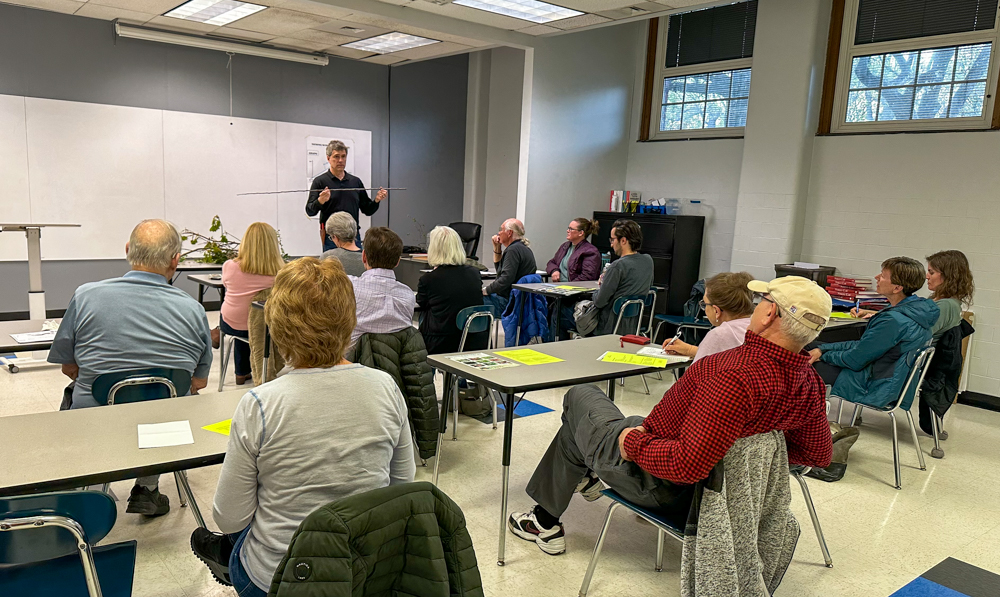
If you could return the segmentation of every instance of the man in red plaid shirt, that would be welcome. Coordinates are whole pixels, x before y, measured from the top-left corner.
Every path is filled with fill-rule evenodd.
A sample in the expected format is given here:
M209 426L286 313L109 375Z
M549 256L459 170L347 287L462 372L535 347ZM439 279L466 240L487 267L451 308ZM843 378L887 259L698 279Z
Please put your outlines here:
M702 359L693 364L646 417L625 417L596 385L575 386L565 395L562 425L535 471L525 491L538 503L528 512L511 514L507 525L516 536L534 542L546 553L553 555L565 552L564 527L559 521L575 491L589 501L597 500L605 483L628 500L683 524L690 506L694 483L706 478L737 439L777 430L785 432L789 462L818 467L828 466L833 451L825 407L825 386L803 350L827 324L831 311L831 297L813 281L791 275L767 282L753 281L747 285L761 299L753 312L744 345Z

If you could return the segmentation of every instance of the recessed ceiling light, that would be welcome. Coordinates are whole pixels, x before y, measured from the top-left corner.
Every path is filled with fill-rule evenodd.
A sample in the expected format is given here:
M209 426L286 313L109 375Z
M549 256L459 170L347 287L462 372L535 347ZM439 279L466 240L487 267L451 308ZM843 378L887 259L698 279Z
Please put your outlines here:
M209 25L223 26L265 9L265 6L234 0L191 0L168 12L163 16L205 23Z
M545 23L585 14L582 12L535 0L454 0L454 4L478 9L537 23Z
M397 32L392 32L342 45L344 47L381 54L385 54L415 48L440 42L435 40L413 35Z

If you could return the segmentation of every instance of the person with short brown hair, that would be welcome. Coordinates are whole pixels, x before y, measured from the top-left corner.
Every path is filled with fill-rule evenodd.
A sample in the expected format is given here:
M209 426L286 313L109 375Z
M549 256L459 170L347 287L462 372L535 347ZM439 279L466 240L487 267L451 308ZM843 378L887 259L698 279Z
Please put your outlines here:
M393 333L411 326L416 303L415 296L410 288L396 280L394 270L401 258L403 244L401 238L388 227L375 227L368 230L362 256L366 270L360 277L348 276L354 286L357 308L357 323L351 335L351 345L364 333Z
M344 497L414 480L415 464L406 404L393 378L385 372L348 362L343 358L355 321L353 287L340 262L306 257L289 263L277 274L271 295L265 306L265 317L276 347L292 367L288 373L245 394L233 414L228 445L214 499L213 516L222 534L198 527L191 537L192 549L221 583L232 584L240 595L265 596L274 573L301 521L316 509Z
M911 353L929 344L932 338L931 329L939 315L939 308L933 301L914 295L923 285L925 277L922 263L907 257L894 257L883 261L881 272L875 276L876 292L887 299L890 306L873 315L860 340L825 344L810 350L811 361L826 384L833 386L832 394L855 403L881 408L896 400L913 363ZM852 308L852 314L863 315L870 312L859 312ZM910 402L904 402L904 408L909 408Z
M962 308L970 306L975 289L974 281L967 257L959 250L944 250L927 257L927 272L926 277L928 288L932 293L930 298L935 301L941 312L938 320L932 328L932 334L935 341L945 332L960 324Z
M613 310L614 304L617 299L628 296L647 296L653 281L653 259L648 255L638 253L643 241L642 231L635 221L627 219L618 219L611 228L611 246L618 258L610 264L599 280L600 287L594 294L593 300L596 307L600 309L598 325L593 335L611 334L614 330L617 320ZM638 317L624 318L618 331L622 334L635 333Z
M704 357L742 345L754 310L753 294L747 286L754 278L747 272L724 272L714 276L706 281L704 294L700 306L713 327L697 347L678 340L668 340L662 345L666 353L692 357L694 362Z

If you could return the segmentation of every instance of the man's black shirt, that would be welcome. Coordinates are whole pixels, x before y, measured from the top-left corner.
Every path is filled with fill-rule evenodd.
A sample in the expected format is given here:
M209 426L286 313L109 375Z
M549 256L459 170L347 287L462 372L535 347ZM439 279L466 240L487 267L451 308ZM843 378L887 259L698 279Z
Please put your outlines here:
M343 180L339 180L328 170L313 179L305 210L308 216L314 216L319 213L320 224L325 224L331 214L340 211L349 213L357 224L359 217L359 210L365 214L371 216L378 210L379 204L370 198L367 191L334 191L339 188L361 188L366 185L357 177L345 172ZM327 188L331 189L330 199L324 204L320 204L318 200L321 191Z

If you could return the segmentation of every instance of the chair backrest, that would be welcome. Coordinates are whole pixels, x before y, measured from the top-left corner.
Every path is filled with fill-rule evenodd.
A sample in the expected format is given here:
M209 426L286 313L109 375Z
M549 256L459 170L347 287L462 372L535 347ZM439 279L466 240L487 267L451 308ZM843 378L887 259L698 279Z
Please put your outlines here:
M458 350L463 352L468 334L485 332L491 330L494 324L495 317L494 308L488 305L480 305L463 308L456 316L456 324L462 331L462 335Z
M174 397L189 394L192 374L181 369L155 368L146 368L98 375L92 386L92 394L96 402L101 405L126 403Z
M115 524L117 511L113 498L100 491L68 491L6 498L0 498L0 562L7 564L20 564L41 561L78 553L79 534L82 533L84 541L92 545L97 543L107 535ZM64 524L41 524L26 522L37 517L49 517L71 521L76 525L76 532Z
M905 402L908 397L912 396L915 400L918 395L929 364L935 351L934 346L927 346L916 350L912 366L905 382L902 387L895 403L892 407L893 409L898 408Z
M480 240L482 227L480 224L471 222L454 222L448 225L457 232L465 248L467 258L475 258Z
M648 294L646 295L631 295L620 297L613 302L612 311L617 318L613 333L617 335L619 325L623 319L636 317L640 318L635 333L638 333Z

